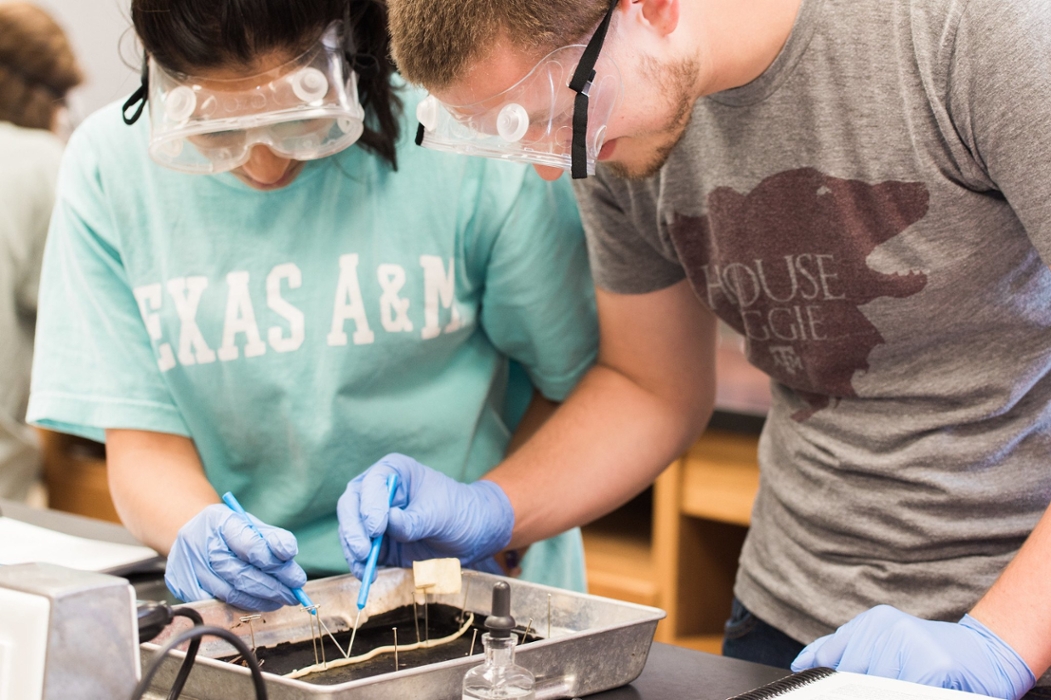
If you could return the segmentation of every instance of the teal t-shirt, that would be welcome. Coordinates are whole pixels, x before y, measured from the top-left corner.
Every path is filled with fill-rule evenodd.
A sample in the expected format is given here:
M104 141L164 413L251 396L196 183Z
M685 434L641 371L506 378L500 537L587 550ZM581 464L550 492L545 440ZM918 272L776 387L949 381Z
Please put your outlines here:
M475 481L502 460L516 420L534 388L552 400L563 400L595 359L598 332L581 223L566 182L544 183L529 167L439 153L414 146L415 124L403 118L397 170L358 146L309 164L291 185L278 191L256 192L229 175L193 176L164 169L147 158L148 119L128 128L113 104L88 119L71 139L64 159L44 263L29 419L41 426L103 440L106 428L138 429L192 437L211 483L219 493L231 490L250 513L295 533L301 550L297 559L312 576L347 572L337 535L336 503L349 481L387 453L402 452L463 482ZM531 547L523 562L523 578L577 590L584 587L583 552L578 530ZM406 115L415 114L416 91L403 90Z

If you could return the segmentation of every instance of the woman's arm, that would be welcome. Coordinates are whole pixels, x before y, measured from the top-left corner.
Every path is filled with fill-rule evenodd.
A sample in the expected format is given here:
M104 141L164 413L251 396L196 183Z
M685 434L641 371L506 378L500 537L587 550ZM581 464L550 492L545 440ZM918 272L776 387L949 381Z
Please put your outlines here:
M203 600L213 596L246 610L271 610L298 603L292 589L305 585L307 575L293 560L298 548L292 533L255 520L255 529L248 528L243 518L224 505L210 508L221 500L207 479L192 440L178 435L132 430L107 430L107 462L109 483L114 502L124 524L140 540L168 556L165 580L170 590L183 601Z
M168 554L180 528L207 506L220 502L218 495L205 476L202 464L191 439L177 435L134 430L111 430L106 430L107 469L109 486L114 503L124 525L141 541L163 554Z

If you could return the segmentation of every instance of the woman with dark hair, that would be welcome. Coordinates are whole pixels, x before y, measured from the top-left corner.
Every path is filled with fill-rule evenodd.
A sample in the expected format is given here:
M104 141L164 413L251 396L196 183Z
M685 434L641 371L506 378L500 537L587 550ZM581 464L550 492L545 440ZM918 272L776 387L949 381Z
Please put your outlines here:
M445 155L413 146L417 93L403 85L388 61L385 5L372 0L132 0L131 16L148 57L142 88L127 104L100 110L74 134L64 165L46 258L30 419L47 427L105 440L111 491L124 523L143 541L168 555L168 586L185 601L214 595L243 608L264 610L295 602L292 592L306 577L347 572L349 553L336 509L349 482L386 453L404 451L483 492L493 486L480 478L566 395L594 359L597 333L582 233L568 187L544 183L522 166ZM522 564L524 578L574 589L584 586L579 532L531 547ZM390 544L384 562L401 565L442 551ZM217 495L230 490L257 520L261 539ZM495 560L460 555L464 565L497 571Z
M81 82L82 74L63 29L45 11L27 2L0 3L0 498L32 501L41 461L40 451L34 431L24 422L29 386L41 262L54 196L56 179L63 147L59 135L66 94Z

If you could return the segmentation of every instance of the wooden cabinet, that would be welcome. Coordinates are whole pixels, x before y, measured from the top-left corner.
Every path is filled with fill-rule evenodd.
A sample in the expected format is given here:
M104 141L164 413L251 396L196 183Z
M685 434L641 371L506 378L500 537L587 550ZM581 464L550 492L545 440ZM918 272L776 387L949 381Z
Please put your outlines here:
M660 476L653 487L618 510L583 529L590 593L663 608L669 615L657 628L657 641L720 653L723 625L729 614L737 562L750 519L751 506L758 488L757 435L710 428L695 445Z
M98 443L70 435L38 428L43 455L45 480L48 492L48 506L54 509L114 522L120 522L108 489L104 446Z

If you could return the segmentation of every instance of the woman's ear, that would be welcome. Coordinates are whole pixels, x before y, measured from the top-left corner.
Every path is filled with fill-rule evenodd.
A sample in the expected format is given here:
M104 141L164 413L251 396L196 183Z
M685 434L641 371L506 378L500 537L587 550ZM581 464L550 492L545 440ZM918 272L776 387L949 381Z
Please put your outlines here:
M631 3L640 5L642 18L648 25L662 36L666 36L674 32L678 25L680 16L680 0L630 0Z

